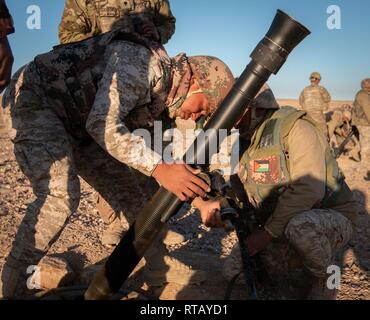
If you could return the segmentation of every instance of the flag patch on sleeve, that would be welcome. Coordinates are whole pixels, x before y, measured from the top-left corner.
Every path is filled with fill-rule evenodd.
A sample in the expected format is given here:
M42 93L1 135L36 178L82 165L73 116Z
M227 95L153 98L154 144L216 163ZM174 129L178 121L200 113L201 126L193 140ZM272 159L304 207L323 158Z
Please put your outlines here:
M258 160L254 161L254 172L259 173L265 173L270 172L270 162L267 160Z

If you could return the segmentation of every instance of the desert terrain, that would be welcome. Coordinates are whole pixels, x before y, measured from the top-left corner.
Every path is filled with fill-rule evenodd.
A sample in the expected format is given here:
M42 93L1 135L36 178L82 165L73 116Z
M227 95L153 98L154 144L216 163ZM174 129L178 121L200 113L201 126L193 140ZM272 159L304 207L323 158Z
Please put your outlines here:
M180 299L223 299L227 283L221 276L222 264L236 241L235 233L227 233L223 230L211 230L203 226L196 212L184 212L171 219L170 228L177 231L185 236L186 241L180 245L169 247L171 255L197 268L208 271L208 279L203 285L184 287L172 284L157 290L147 290L142 278L143 263L140 264L124 289L128 292L133 291L140 292L140 298L157 298L165 300ZM48 279L59 272L64 273L63 280L59 285L64 286L86 285L112 249L101 246L100 237L106 226L100 218L95 206L95 194L91 187L82 180L82 197L78 211L73 214L59 238L51 248L48 256L60 262L45 271L45 288L52 288L55 284L55 279ZM337 298L341 300L357 300L370 299L370 182L364 179L368 169L344 156L338 160L349 184L356 196L360 207L360 212L354 237L345 249L339 253L336 262L342 267L342 285ZM0 269L3 264L6 256L10 249L18 227L26 211L27 206L34 198L29 182L19 169L12 151L12 144L0 122ZM294 299L299 297L289 296L278 288L264 287L259 290L262 299ZM244 286L238 283L231 299L246 299ZM279 104L297 106L298 102L294 100L281 99ZM331 110L347 102L337 101L331 104Z

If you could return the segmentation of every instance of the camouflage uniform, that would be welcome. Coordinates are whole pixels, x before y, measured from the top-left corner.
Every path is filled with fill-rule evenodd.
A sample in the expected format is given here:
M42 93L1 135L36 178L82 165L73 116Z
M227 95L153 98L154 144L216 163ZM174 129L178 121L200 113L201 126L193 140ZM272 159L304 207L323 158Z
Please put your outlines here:
M360 135L360 139L362 160L366 166L366 164L370 165L370 79L365 79L363 82L363 89L357 93L354 104L354 115L353 124L358 128Z
M63 16L59 28L59 38L61 43L67 43L80 41L99 34L107 32L117 27L123 27L131 32L140 32L139 27L144 23L154 24L159 37L152 39L163 44L167 43L174 33L176 20L172 14L168 0L66 0Z
M302 110L306 111L310 117L316 121L320 126L325 134L328 135L327 128L324 113L328 108L329 104L331 100L331 97L328 91L322 86L316 86L310 85L303 90L300 96L299 100Z
M255 215L259 222L273 238L271 244L260 254L267 271L272 279L283 281L294 277L294 269L304 267L314 278L321 279L327 277L327 269L332 262L337 250L342 247L350 240L353 230L352 223L356 220L357 204L351 192L346 185L321 131L313 120L292 108L283 108L281 110L269 115L260 124L252 139L252 143L241 159L239 173L239 177L251 203L256 209ZM240 254L236 246L225 263L224 272L225 277L230 279L241 270Z
M333 147L338 148L346 138L350 132L351 128L353 131L351 120L352 116L350 111L335 110L334 112L327 114L328 118L328 133L329 139L333 145ZM355 161L359 162L361 158L360 155L361 151L360 144L357 137L354 135L351 139L346 146L346 150L349 150L349 156Z
M8 123L13 128L11 135L17 160L22 170L30 181L37 199L28 208L1 274L2 292L6 298L23 292L25 286L26 270L29 265L36 265L62 230L69 216L78 209L80 194L79 175L99 191L115 210L124 214L130 223L150 195L142 186L137 184L133 169L149 177L161 159L161 155L149 147L142 136L133 134L135 129L146 128L151 132L154 120L164 120L164 124L169 122L167 110L172 110L187 94L192 74L191 67L184 53L171 60L160 46L150 47L118 39L123 35L118 32L112 32L76 44L61 46L49 53L39 56L15 75L3 99ZM152 256L160 259L167 252L162 244ZM215 78L220 79L222 75L214 70ZM140 193L140 198L131 196Z

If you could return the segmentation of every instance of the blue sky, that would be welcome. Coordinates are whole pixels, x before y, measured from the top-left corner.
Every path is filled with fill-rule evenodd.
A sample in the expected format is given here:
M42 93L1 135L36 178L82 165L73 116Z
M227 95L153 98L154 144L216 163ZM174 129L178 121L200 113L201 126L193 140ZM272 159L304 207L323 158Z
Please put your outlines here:
M230 67L236 76L240 74L249 60L249 54L266 32L278 8L282 9L308 27L313 33L292 54L286 64L277 76L271 77L270 84L278 98L297 98L303 87L307 85L310 72L319 70L323 76L322 84L328 88L334 99L352 99L359 88L361 79L370 76L370 0L310 0L262 0L258 1L242 0L170 0L173 12L177 19L177 32L166 47L171 56L183 51L190 55L208 54L216 56L224 60ZM57 30L65 0L7 0L8 5L13 15L17 33L10 36L15 58L15 70L32 59L37 54L48 51L58 43ZM38 5L41 9L41 30L29 30L26 23L28 16L26 10L29 5ZM341 30L329 30L327 26L328 13L327 8L331 5L337 5L341 10Z

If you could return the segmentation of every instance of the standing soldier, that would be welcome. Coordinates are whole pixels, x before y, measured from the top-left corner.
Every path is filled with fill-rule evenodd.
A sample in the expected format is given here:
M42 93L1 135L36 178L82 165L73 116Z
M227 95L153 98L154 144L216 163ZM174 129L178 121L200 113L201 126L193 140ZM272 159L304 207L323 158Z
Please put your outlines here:
M299 99L300 104L303 110L312 118L319 124L325 134L328 135L327 127L324 112L327 111L331 98L330 94L328 92L324 87L319 85L322 78L319 72L313 72L310 77L311 85L305 88L302 92Z
M146 37L163 44L167 43L174 33L176 20L172 14L168 0L66 0L66 4L61 22L59 26L59 37L61 44L80 41L99 34L107 32L115 28L124 26L125 30L129 29Z
M357 93L354 104L354 114L353 125L355 125L359 131L361 148L361 157L364 164L368 169L370 166L370 77L362 81L361 85L362 89Z
M11 73L13 62L13 57L12 53L7 37L7 35L14 33L13 21L5 2L5 0L0 0L0 92L6 87L10 80Z
M137 33L153 41L163 44L167 43L174 33L176 20L172 14L168 0L66 0L65 7L62 20L59 26L59 40L63 44L80 41L109 31L115 28L120 28L126 32L131 33ZM122 237L127 226L127 221L117 218L119 216L107 201L99 195L97 195L97 209L105 222L109 224L107 230L103 233L101 241L103 245L109 246L113 246L117 245ZM173 231L169 231L165 239L165 243L169 245L173 245L181 243L185 240L183 236ZM138 183L149 189L153 189L151 185L146 183L146 179L136 172ZM152 193L154 190L148 191Z

